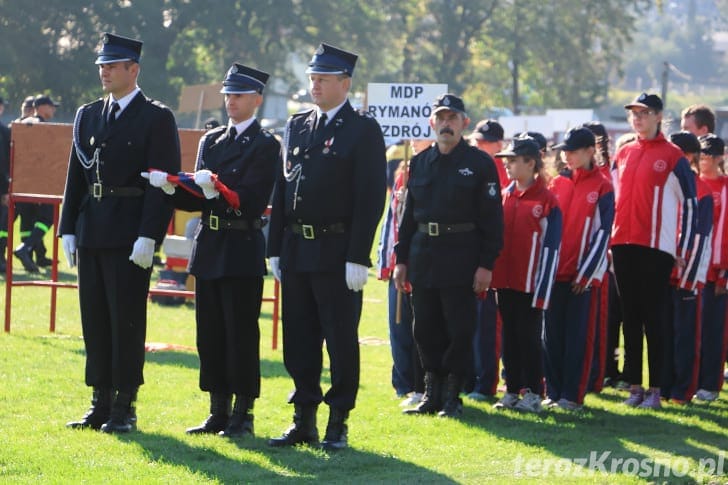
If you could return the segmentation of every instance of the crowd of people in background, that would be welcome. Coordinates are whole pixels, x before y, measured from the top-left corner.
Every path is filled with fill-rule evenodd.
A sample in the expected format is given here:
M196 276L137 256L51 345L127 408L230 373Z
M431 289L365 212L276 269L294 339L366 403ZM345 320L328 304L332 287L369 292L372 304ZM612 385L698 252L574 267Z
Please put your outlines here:
M624 405L657 410L666 402L682 406L694 400L709 402L717 399L728 372L723 370L728 352L728 329L725 304L728 239L725 224L728 183L723 165L724 142L715 132L715 113L706 105L693 105L681 112L681 130L666 137L663 133L663 105L658 95L643 93L625 107L632 132L622 134L612 145L607 128L596 120L571 129L551 144L541 132L515 133L504 151L505 132L496 119L480 120L466 140L489 155L499 174L506 234L490 288L478 295L476 325L469 354L470 368L460 390L472 401L495 400L498 389L504 393L493 407L539 412L544 408L558 408L571 412L583 409L585 394L610 387L629 392ZM419 148L404 152L402 143L388 147L388 158L394 171L390 205L383 226L379 248L379 279L389 280L389 324L392 353L392 384L403 406L422 405L434 391L423 378L421 348L417 344L417 310L413 311L409 285L396 292L391 282L403 206L408 190L417 190L408 174L409 157L438 143L410 141ZM646 338L649 385L643 388L643 342Z

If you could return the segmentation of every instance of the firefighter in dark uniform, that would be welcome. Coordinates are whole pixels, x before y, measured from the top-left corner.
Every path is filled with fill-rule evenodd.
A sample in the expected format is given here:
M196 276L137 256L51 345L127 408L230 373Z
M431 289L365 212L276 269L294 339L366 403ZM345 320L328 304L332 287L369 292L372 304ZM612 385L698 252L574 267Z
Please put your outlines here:
M265 269L265 245L261 217L267 206L280 162L280 143L267 131L263 130L254 115L263 100L262 92L269 77L267 73L236 63L227 72L222 89L229 121L227 126L220 126L207 132L200 141L194 180L205 191L203 199L176 188L168 181L166 172L155 171L149 174L151 184L174 194L175 207L190 211L202 211L201 221L196 230L189 270L196 278L196 305L197 343L200 360L200 389L210 393L210 416L200 425L187 430L188 434L219 433L225 436L238 437L253 434L253 402L260 394L259 324ZM232 206L210 182L212 173L216 175L218 183L235 192L239 206ZM236 402L231 412L232 394Z
M173 209L171 198L150 186L139 173L153 167L176 174L180 168L180 146L174 114L165 106L144 96L136 84L142 45L140 41L105 33L96 62L102 86L108 96L78 108L74 124L73 139L59 228L64 251L71 267L78 262L78 283L81 320L86 353L85 382L93 388L92 407L80 420L67 423L72 428L89 427L111 433L132 431L136 425L135 401L138 388L143 382L144 348L146 328L146 308L154 249L163 240Z
M395 248L397 262L394 277L397 287L403 291L407 279L411 282L415 320L414 335L425 372L425 391L422 402L415 408L404 412L418 414L435 414L452 417L462 413L462 402L459 397L464 377L469 371L476 317L476 296L489 288L494 263L503 243L503 218L499 180L495 164L489 156L464 140L461 134L469 123L463 101L453 94L443 94L434 101L430 124L437 138L437 143L414 157L411 162L405 209L399 231L399 240Z
M386 161L384 140L378 123L366 113L355 111L347 99L357 55L326 44L320 44L308 66L311 97L318 108L293 115L289 120L284 137L283 161L274 192L268 250L272 271L282 282L283 336L284 363L295 384L295 390L288 401L295 405L293 424L281 437L270 439L270 446L289 446L301 443L317 444L316 411L322 399L330 408L328 424L322 446L331 450L347 447L347 417L354 407L359 384L359 366L358 327L362 303L362 290L366 281L374 235L384 207L386 187ZM330 361L332 386L323 396L320 382L322 367L322 343L325 339Z

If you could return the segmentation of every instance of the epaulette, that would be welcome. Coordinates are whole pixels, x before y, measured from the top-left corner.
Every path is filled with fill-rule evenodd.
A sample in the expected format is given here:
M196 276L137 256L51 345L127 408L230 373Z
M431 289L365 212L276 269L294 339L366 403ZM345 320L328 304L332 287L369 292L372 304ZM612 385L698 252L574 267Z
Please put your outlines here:
M356 110L356 112L361 116L365 118L374 119L375 119L373 115L368 111L361 109Z
M270 137L274 136L269 130L262 128L261 128L260 132L266 137Z
M226 130L227 129L227 125L220 125L216 127L209 130L205 133L205 136L210 136L220 134Z
M104 99L103 98L99 98L91 102L85 104L81 106L81 109L84 110L89 108L93 106L98 103L102 104L104 103Z
M301 111L291 115L290 119L292 120L298 118L304 117L308 117L314 110L315 109L310 109L302 111Z
M157 100L155 100L150 98L146 98L151 104L157 107L165 110L169 110L169 108L163 103Z

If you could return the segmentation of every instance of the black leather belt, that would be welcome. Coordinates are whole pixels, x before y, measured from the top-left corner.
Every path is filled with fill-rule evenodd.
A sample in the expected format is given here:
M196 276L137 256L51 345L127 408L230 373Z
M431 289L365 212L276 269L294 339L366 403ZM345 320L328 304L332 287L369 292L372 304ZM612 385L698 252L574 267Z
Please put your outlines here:
M418 230L431 236L439 236L445 234L457 233L473 231L476 227L474 223L468 223L446 224L434 222L430 222L428 223L418 223Z
M139 197L144 195L144 189L137 187L119 187L105 186L99 183L95 183L88 186L89 194L98 200L99 200L103 197Z
M310 225L306 224L290 223L289 226L294 234L302 234L305 239L315 239L332 233L340 234L346 232L346 225L343 223L337 223L326 225Z
M252 223L246 220L240 219L223 219L215 215L211 214L203 218L202 219L202 224L209 227L212 230L228 229L239 230L261 229L268 223L267 219L260 219L252 221Z

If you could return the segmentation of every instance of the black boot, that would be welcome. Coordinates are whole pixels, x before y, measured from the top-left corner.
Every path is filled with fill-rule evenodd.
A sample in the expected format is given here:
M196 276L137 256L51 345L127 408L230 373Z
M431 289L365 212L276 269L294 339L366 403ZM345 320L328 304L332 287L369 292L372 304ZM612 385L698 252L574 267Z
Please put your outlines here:
M322 449L329 451L334 451L343 449L348 446L347 438L348 432L348 428L346 424L346 420L349 414L349 410L344 410L331 407L330 410L329 418L324 439L321 443Z
M35 255L35 262L38 267L48 267L52 265L52 260L46 257L47 250L42 240L34 247L33 251Z
M249 398L236 393L235 404L229 421L226 428L219 433L221 436L233 438L242 437L247 435L254 436L254 417L252 413L254 398Z
M27 273L38 273L40 270L32 258L32 254L34 247L41 243L45 232L41 229L35 226L28 237L15 249L13 253L21 262Z
M111 411L112 402L114 399L114 391L107 389L94 388L91 402L91 406L84 416L80 420L68 422L66 426L70 428L77 429L90 428L98 431L104 423L109 419Z
M302 405L296 404L293 419L293 424L279 437L270 439L268 443L270 446L279 447L292 446L303 443L313 445L318 443L319 436L316 426L316 414L318 405Z
M108 433L126 433L136 429L137 416L136 418L134 403L136 399L136 390L132 391L119 391L111 408L111 413L108 421L101 426L101 431Z
M455 417L462 414L462 401L459 396L463 385L463 380L461 376L452 373L447 376L442 409L437 415L441 417Z
M420 403L414 408L402 411L406 414L434 414L442 409L442 390L443 382L440 376L433 372L426 372L424 378L425 389L423 397Z
M224 393L216 393L214 392L210 394L210 414L202 424L196 427L188 428L186 431L187 434L217 434L227 427L231 411L231 402L232 398L230 394Z

